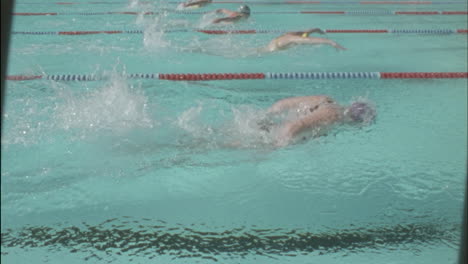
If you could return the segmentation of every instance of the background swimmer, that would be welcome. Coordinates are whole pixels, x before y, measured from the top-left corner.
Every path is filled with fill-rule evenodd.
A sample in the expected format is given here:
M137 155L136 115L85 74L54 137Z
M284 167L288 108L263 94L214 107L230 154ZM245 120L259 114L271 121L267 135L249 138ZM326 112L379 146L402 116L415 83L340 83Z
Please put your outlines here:
M190 8L199 8L207 5L213 2L211 1L213 0L193 0L195 1L190 1L183 3L180 5L179 5L177 9Z
M285 146L299 139L304 138L307 133L309 136L316 137L322 135L334 125L339 124L363 125L371 123L375 118L376 114L375 107L368 102L360 101L355 102L348 106L344 106L340 105L331 98L327 96L320 95L318 96L312 96L294 97L283 99L273 104L266 112L271 118L276 115L285 115L286 117L278 124L266 121L266 124L261 125L261 129L274 132L277 146Z
M325 32L318 28L314 28L306 31L288 32L274 39L265 47L260 49L260 51L267 52L271 52L288 48L294 45L305 44L314 45L321 44L325 44L330 45L334 47L338 50L345 50L347 49L333 41L328 39L315 37L310 37L309 34L317 32L321 34L325 34Z
M226 17L220 18L213 20L212 24L223 23L233 23L241 21L250 17L250 9L247 5L243 5L241 6L240 6L237 12L225 9L218 9L214 12L218 13L222 13L226 15L228 16Z

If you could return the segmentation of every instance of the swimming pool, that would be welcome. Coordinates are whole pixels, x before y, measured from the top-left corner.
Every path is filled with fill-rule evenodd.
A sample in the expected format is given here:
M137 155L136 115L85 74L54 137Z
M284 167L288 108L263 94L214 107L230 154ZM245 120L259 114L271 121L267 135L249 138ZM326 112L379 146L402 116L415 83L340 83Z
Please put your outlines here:
M349 50L340 53L330 47L298 47L272 54L255 54L255 48L266 45L277 33L212 35L195 32L192 28L240 30L301 30L313 27L328 29L463 29L467 22L467 15L358 15L254 13L308 10L407 10L466 11L466 4L428 5L277 5L251 4L252 16L249 21L233 26L209 27L201 14L175 13L176 3L131 3L58 5L42 1L35 4L17 4L15 12L57 12L63 15L35 16L14 16L13 32L98 31L102 30L143 31L139 33L77 35L12 35L8 75L96 74L106 76L105 81L67 82L47 80L9 81L2 136L2 215L2 263L81 263L86 262L185 263L364 263L452 263L457 260L466 165L467 103L467 79L437 79L235 80L188 82L122 78L122 73L357 72L468 72L466 34L326 34ZM366 97L377 105L378 116L374 125L361 128L342 128L329 135L279 149L267 145L254 123L267 107L282 97L326 94L345 104L359 97ZM89 14L103 12L154 12L164 10L160 15ZM236 9L239 4L213 4L201 10ZM231 139L241 143L235 148L225 146Z

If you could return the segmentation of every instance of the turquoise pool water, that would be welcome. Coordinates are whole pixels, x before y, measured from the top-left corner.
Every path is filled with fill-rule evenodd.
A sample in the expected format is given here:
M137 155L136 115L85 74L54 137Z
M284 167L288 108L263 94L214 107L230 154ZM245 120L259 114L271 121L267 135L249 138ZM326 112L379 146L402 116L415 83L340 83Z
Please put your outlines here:
M129 263L304 263L454 263L457 258L467 158L467 80L249 80L198 82L177 82L153 80L127 80L119 76L123 73L289 72L363 71L406 72L418 71L467 72L467 35L369 34L329 34L325 35L349 49L340 53L330 47L298 47L272 54L255 54L255 48L265 45L277 34L227 35L207 35L196 32L163 33L163 30L200 28L211 29L268 29L299 30L315 27L328 29L465 29L468 16L363 16L287 14L253 14L249 21L233 26L209 27L202 15L172 13L176 3L157 3L55 5L40 1L36 4L17 4L15 12L48 12L167 11L160 15L71 15L14 17L13 31L140 30L145 34L65 36L57 35L12 35L9 74L105 74L109 80L90 82L57 82L46 80L7 82L7 102L3 118L1 171L2 263ZM362 128L340 128L327 136L279 149L271 147L255 125L265 109L281 97L328 94L344 105L359 97L365 97L377 106L378 116L375 124ZM466 5L369 6L343 5L252 5L252 11L341 10L413 10L466 11ZM213 4L201 10L238 7L234 4ZM240 143L234 148L226 145L233 140Z

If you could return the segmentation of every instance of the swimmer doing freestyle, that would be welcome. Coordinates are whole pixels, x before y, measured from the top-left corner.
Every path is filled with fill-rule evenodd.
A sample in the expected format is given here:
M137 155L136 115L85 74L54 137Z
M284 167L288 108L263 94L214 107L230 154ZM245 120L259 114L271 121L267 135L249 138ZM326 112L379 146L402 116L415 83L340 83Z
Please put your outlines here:
M321 34L325 34L325 32L318 28L314 28L304 31L288 32L272 40L267 46L260 49L261 52L272 52L289 48L295 45L315 45L324 44L329 45L334 47L338 50L345 50L347 49L333 41L325 38L311 37L310 34L317 32Z
M267 111L267 115L271 117L277 115L285 114L291 116L292 112L294 117L276 124L272 121L264 120L260 126L262 130L269 132L275 131L276 145L280 147L295 142L300 139L306 139L305 135L316 137L324 134L333 126L338 124L365 125L374 121L376 114L375 108L369 102L359 101L353 103L349 106L342 106L329 97L322 95L316 96L307 96L286 98L278 101L271 106Z
M250 16L250 9L247 5L243 5L239 7L238 11L233 11L225 9L218 9L214 12L218 13L222 13L226 15L228 16L226 17L220 18L213 20L212 24L225 23L235 23L249 18Z
M182 7L185 8L199 8L207 5L213 2L211 1L213 0L193 0L195 1L190 1L183 3L182 2Z

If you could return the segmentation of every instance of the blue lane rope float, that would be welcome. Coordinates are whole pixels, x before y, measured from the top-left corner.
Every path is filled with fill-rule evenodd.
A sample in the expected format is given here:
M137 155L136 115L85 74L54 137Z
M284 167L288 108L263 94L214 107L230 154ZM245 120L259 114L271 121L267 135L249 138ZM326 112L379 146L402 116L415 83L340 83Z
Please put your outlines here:
M45 31L34 32L30 31L12 31L11 34L29 35L57 35L58 33L59 32Z
M267 72L265 75L266 79L380 79L380 72L307 72L285 73L274 73Z
M397 29L395 30L391 30L391 33L398 34L454 34L458 32L456 30L448 29Z

